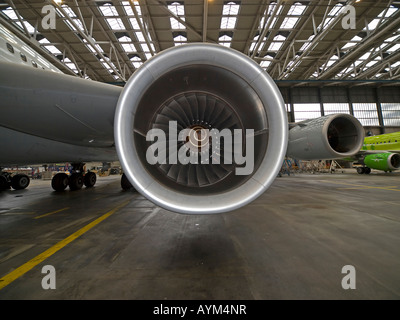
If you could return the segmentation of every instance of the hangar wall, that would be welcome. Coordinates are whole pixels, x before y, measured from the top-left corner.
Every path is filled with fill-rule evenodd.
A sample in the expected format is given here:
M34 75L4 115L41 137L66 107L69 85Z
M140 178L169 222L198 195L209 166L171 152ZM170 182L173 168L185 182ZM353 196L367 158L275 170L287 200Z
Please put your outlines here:
M288 113L289 121L293 122L297 122L308 119L328 115L332 113L345 113L353 115L360 121L367 131L373 134L380 134L400 131L400 87L393 86L383 87L372 87L368 86L352 87L337 86L315 87L311 86L303 87L279 87L284 98Z

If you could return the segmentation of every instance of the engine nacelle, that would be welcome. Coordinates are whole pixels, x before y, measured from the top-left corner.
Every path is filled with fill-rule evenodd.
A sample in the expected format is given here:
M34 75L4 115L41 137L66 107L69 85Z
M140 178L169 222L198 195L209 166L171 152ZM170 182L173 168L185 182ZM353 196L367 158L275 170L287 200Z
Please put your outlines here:
M232 49L213 44L189 44L166 50L156 55L137 70L127 83L118 102L114 125L115 142L121 164L128 179L137 190L147 198L163 208L176 212L202 214L230 211L247 204L263 193L273 182L279 171L287 150L288 126L286 112L281 94L275 83L259 65L246 56ZM197 162L192 159L202 159Z
M362 126L358 120L351 115L343 114L334 114L331 115L304 121L296 124L289 132L289 139L287 155L294 158L302 160L317 160L338 159L352 156L359 152L363 144L364 136L364 131Z
M379 154L373 154L369 155L364 158L364 164L368 167L372 169L381 170L386 171L384 172L398 170L400 167L400 155L395 153L381 153Z

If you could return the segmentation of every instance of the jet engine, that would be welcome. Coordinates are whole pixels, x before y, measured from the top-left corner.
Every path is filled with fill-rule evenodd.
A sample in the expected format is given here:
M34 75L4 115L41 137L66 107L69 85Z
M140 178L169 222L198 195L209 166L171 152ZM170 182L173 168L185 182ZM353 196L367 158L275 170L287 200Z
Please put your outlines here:
M165 209L181 213L204 214L231 211L250 202L262 194L273 182L279 171L287 149L288 131L287 117L282 97L275 83L259 65L241 53L226 47L210 44L190 44L162 51L139 68L126 84L118 102L114 123L114 135L116 147L121 164L128 179L137 190L147 198Z
M358 152L362 148L364 137L364 131L362 126L358 120L350 115L344 114L334 114L297 123L290 129L287 155L294 158L302 160L318 160L337 159L350 157Z
M384 172L398 170L400 167L400 155L395 153L381 153L379 154L375 154L367 155L364 159L364 163L368 168L380 170L386 171Z

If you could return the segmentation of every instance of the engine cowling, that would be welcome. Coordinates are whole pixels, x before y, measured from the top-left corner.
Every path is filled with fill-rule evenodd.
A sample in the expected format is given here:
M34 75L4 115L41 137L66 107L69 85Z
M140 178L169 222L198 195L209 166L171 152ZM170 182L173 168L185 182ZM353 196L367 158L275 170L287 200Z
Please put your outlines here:
M395 153L381 153L379 154L373 154L369 155L364 158L364 164L368 167L372 169L387 171L391 171L398 170L400 167L400 155Z
M281 94L274 82L258 64L239 52L222 46L209 44L188 44L163 51L139 68L126 84L118 102L114 125L115 142L121 164L127 177L134 187L147 198L163 208L180 213L206 214L230 211L247 204L258 197L271 185L280 169L287 148L288 128L286 112ZM186 163L191 156L201 160ZM214 139L215 133L220 135Z
M362 126L358 120L351 115L343 114L334 114L301 122L295 125L289 132L289 138L287 155L300 160L318 160L339 159L353 156L360 151L363 144L364 136L364 131Z

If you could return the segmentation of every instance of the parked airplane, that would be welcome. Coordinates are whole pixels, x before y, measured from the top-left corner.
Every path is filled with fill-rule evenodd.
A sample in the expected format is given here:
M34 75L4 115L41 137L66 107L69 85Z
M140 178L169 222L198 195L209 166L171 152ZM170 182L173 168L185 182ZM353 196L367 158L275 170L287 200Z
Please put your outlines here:
M95 175L83 171L83 164L92 161L109 162L119 160L128 179L122 185L126 187L131 184L148 199L168 210L184 213L213 213L229 211L244 206L266 191L275 179L286 154L302 159L337 159L354 156L362 147L365 132L358 120L347 114L337 114L305 121L289 128L283 99L276 84L258 64L243 54L220 45L198 43L175 47L159 53L137 69L124 88L59 73L35 53L6 29L1 28L0 55L0 167L20 165L67 162L73 164L73 172L69 177L61 173L54 176L51 186L59 192L69 186L72 190L80 189L84 183L88 186L95 184ZM235 138L233 143L241 142L246 153L252 151L252 171L245 175L235 174L237 168L245 166L240 157L223 157L237 149L228 147L217 154L212 152L209 158L221 157L220 163L192 163L174 162L177 143L214 148L219 143L204 138L203 131L213 129L223 132L246 132L241 141ZM150 163L146 157L154 140L147 134L153 129L163 129L168 140L167 150L157 149L153 155L166 154L168 158L165 163ZM29 177L21 175L10 177L4 172L0 177L0 186L21 189L29 185ZM187 129L190 133L182 142L172 138L175 134L168 129L171 122L176 123L178 130ZM247 132L252 132L252 142L248 143ZM235 159L234 163L225 163L226 158ZM189 152L202 153L195 148Z
M395 132L393 133L385 134L367 137L365 137L363 146L360 152L355 157L357 160L357 172L360 174L369 174L372 168L373 169L389 172L400 169L400 132Z

